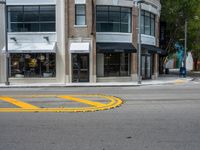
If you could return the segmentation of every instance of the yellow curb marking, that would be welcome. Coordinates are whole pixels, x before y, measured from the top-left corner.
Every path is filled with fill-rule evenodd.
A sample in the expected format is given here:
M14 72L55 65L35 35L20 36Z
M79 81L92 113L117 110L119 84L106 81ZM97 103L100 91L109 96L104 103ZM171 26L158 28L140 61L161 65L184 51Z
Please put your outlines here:
M74 101L86 104L96 107L103 107L107 105L105 104L103 104L98 102L94 102L84 99L74 97L66 95L62 95L64 96L58 96L58 98L71 100Z
M180 80L176 80L175 83L186 83L186 81L182 80L178 79Z
M104 98L110 101L108 104L98 103L100 102L94 102L87 100L74 97L71 95L53 95L55 96L49 95L44 95L47 97L54 97L71 100L78 102L85 103L89 105L91 105L94 107L90 107L72 108L40 108L32 105L30 105L34 107L32 108L28 107L22 108L0 108L0 112L92 112L106 110L118 107L119 106L123 103L121 99L113 96L108 96L99 94L97 95L77 95L75 96L92 97L99 97ZM42 95L33 96L35 95L31 96L26 96L30 98L35 97L41 97ZM12 98L12 102L13 104L13 100ZM22 103L24 102L19 102ZM1 99L1 95L0 97ZM4 98L3 96L2 98ZM24 104L26 104L25 102Z
M0 96L0 100L7 102L22 108L27 109L37 109L40 108L33 105L20 101L13 98L4 96Z

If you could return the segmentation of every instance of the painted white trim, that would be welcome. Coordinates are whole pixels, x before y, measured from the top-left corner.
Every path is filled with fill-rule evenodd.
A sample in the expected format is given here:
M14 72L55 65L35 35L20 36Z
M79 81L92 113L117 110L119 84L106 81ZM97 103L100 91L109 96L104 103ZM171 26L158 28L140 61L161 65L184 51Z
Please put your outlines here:
M141 7L142 5L142 10L145 10L152 13L157 15L160 16L160 6L156 6L156 4L154 7L154 4L146 4L142 3Z
M118 6L133 7L133 1L131 0L96 0L96 5L103 5Z
M85 25L74 25L75 28L87 28L89 26Z
M75 0L75 4L86 4L86 0Z
M56 43L8 43L8 52L11 53L56 53ZM5 51L5 48L2 50Z
M55 5L56 4L56 0L7 0L7 5Z
M115 42L128 43L132 43L132 33L128 33L112 32L97 32L96 35L96 41L99 42Z
M141 43L143 44L154 45L155 47L156 43L156 38L153 36L142 34L141 37ZM139 37L139 35L137 36ZM139 38L137 39L139 40ZM139 41L137 42L139 43Z

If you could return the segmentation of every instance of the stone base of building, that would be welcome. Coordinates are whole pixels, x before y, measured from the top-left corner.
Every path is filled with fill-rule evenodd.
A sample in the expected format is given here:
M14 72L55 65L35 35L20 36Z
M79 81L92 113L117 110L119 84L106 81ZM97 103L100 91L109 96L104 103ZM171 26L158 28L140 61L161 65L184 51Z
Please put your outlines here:
M98 77L97 80L97 82L128 82L132 81L132 78L130 77Z

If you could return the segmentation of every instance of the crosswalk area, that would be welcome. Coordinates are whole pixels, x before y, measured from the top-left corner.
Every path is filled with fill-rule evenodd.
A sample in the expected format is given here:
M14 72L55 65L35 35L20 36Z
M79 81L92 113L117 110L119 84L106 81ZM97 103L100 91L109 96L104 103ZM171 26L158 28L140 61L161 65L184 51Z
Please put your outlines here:
M121 99L114 96L105 95L97 94L88 94L86 95L14 95L0 96L0 112L91 112L105 110L111 109L120 106L123 102Z

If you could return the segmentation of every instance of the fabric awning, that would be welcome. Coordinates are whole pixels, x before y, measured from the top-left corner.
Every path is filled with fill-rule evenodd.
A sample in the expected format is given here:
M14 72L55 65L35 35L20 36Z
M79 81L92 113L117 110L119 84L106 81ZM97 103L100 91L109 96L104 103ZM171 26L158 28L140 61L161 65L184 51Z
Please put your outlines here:
M97 52L102 53L115 53L119 52L130 53L136 52L136 48L131 44L133 43L97 43Z
M142 48L146 49L151 53L156 53L162 55L166 55L167 54L166 51L158 47L152 45L142 44Z
M54 42L52 43L8 43L8 52L11 53L55 53L56 51L56 43ZM4 53L5 51L5 46L3 49Z
M88 43L71 43L70 48L70 52L73 53L89 53L90 49L90 44Z

